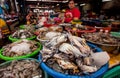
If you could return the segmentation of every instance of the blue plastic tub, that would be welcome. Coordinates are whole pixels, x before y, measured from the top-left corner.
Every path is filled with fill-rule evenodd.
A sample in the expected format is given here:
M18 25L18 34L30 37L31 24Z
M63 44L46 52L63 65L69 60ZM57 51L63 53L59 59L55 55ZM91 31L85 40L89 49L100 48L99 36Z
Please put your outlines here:
M41 64L41 68L45 71L50 75L54 77L55 78L98 78L102 76L108 69L108 65L109 67L108 63L104 65L97 71L89 75L80 76L74 75L69 75L58 72L54 70L49 67L43 62ZM102 50L96 46L90 43L87 44L92 48L94 48L96 52L101 52ZM38 60L41 61L41 55L39 54Z

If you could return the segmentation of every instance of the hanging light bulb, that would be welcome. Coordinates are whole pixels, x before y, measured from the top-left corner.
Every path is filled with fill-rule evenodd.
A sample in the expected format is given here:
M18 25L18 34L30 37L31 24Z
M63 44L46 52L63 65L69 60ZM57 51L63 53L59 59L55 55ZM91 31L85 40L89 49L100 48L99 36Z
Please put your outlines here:
M113 1L111 0L102 0L102 2Z

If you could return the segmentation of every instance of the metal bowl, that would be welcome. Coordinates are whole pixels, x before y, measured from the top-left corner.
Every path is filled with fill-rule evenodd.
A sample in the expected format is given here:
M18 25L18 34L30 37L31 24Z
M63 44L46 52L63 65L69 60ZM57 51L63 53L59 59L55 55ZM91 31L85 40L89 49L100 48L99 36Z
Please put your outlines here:
M102 49L104 51L111 52L115 51L119 46L120 48L120 45L118 44L110 45L112 44L107 44L99 43L87 40L87 42L89 42L96 45Z

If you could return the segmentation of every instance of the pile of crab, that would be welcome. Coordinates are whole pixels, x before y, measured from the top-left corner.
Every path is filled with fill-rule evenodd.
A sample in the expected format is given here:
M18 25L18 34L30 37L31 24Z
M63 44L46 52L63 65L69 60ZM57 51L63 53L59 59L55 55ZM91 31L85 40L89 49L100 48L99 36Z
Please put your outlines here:
M42 61L46 63L49 67L58 72L66 74L75 75L81 75L85 73L90 73L95 72L99 69L110 60L109 55L105 52L93 52L93 51L87 44L85 40L85 39L75 36L74 36L69 33L63 32L65 33L59 33L58 35L58 32L54 32L54 34L49 34L52 32L48 32L49 36L47 34L48 41L44 43L43 48L44 49L40 51L40 52L42 56Z
M5 46L3 46L3 50L2 54L5 56L13 57L16 56L20 56L30 54L38 48L37 43L36 41L32 41L24 39L22 40L20 40L16 42L9 44L8 44Z

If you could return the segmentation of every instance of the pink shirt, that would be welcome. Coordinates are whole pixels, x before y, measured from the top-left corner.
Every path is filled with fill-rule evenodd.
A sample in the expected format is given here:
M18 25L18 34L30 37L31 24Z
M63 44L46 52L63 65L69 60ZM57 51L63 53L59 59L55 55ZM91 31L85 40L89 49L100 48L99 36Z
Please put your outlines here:
M80 18L80 14L81 14L78 8L74 8L71 10L66 10L65 17L65 22L69 22L72 21L73 17L74 19L75 17Z

